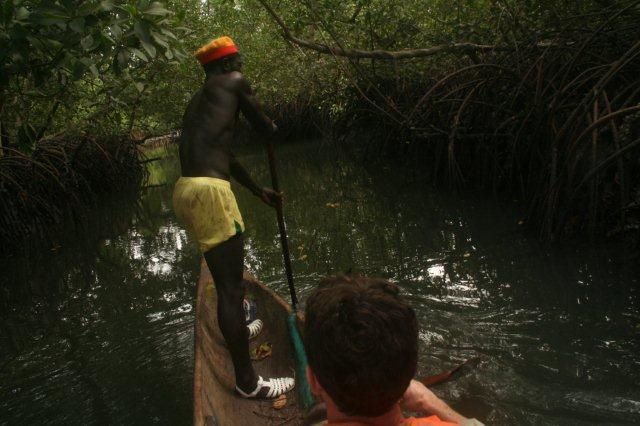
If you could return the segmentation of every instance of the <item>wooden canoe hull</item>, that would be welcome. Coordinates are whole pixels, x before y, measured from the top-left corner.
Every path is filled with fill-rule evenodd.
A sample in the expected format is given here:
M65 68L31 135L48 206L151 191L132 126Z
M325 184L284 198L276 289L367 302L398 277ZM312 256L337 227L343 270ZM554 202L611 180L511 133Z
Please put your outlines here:
M195 317L194 380L194 425L236 426L241 425L303 425L303 417L297 405L297 397L295 389L287 394L287 403L284 408L277 410L272 407L272 401L264 400L249 400L238 397L234 392L235 383L233 365L223 337L218 326L217 315L217 297L213 280L204 259L201 264L201 272L197 287ZM251 348L265 342L272 343L272 355L264 360L254 362L254 367L257 373L265 378L295 375L295 362L287 328L286 319L292 308L275 293L246 272L247 296L256 301L258 316L265 324L262 333L250 343Z

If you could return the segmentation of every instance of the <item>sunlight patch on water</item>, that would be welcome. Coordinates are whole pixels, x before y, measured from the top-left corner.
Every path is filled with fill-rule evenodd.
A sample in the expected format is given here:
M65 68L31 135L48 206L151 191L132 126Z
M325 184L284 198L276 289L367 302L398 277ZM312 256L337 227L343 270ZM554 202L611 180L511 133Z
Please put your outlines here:
M434 266L430 266L427 270L429 277L434 278L441 278L446 280L445 277L445 270L444 265L432 265Z
M440 297L430 296L425 296L425 299L440 303L444 303L456 305L460 306L478 308L480 304L479 298L461 296L451 295L445 295Z
M600 411L619 413L627 415L632 413L636 414L640 414L640 401L620 396L613 396L595 393L572 392L565 395L565 402L574 409L583 411L596 413Z
M255 246L251 238L245 236L245 263L252 274L259 276L262 268L262 263L259 256L257 255Z
M147 318L152 322L154 322L168 318L172 318L179 315L189 313L192 311L192 303L185 303L174 309L166 310L147 314Z
M156 238L163 242L154 253L150 254L150 259L147 265L147 271L157 276L167 276L173 273L173 268L177 260L178 254L185 244L187 237L185 230L173 224L170 224L165 226L161 226L158 230Z
M444 342L445 340L444 336L442 334L426 329L421 329L419 332L419 339L426 344L429 344L435 342Z

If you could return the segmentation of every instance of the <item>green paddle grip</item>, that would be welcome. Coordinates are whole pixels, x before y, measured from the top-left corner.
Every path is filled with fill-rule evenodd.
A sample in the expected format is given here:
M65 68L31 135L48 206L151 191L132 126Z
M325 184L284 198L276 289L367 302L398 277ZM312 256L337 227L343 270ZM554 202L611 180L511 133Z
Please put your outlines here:
M288 328L294 352L296 364L296 377L299 401L299 405L307 411L314 403L314 399L311 393L309 384L306 375L306 371L308 363L302 339L297 326L297 318L295 312L292 312L287 319Z

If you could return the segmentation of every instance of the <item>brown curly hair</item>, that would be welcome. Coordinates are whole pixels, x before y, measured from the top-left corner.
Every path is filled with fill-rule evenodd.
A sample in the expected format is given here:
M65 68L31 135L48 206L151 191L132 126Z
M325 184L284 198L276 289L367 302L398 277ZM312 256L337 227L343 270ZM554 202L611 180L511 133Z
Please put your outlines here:
M401 398L416 370L418 325L414 311L400 296L398 286L383 279L360 276L339 275L323 279L308 299L306 304L304 336L309 365L323 388L331 397L341 411L349 415L375 417L386 413Z

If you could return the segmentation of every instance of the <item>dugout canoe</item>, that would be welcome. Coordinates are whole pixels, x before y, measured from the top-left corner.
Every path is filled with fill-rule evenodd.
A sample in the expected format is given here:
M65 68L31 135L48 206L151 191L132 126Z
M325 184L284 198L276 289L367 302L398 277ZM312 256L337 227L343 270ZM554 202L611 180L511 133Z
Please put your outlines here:
M286 394L288 401L283 409L274 409L270 400L250 400L239 398L233 391L235 383L232 361L217 322L217 297L213 280L206 264L203 259L198 283L195 310L194 385L194 425L240 426L245 425L302 425L306 423L302 411L298 408L296 389ZM265 378L271 377L290 376L295 375L295 363L287 329L286 319L291 310L290 305L250 274L245 273L244 278L247 282L247 295L257 303L258 317L265 323L262 333L250 343L250 349L268 341L272 346L272 355L260 361L254 361L254 367L257 373Z

